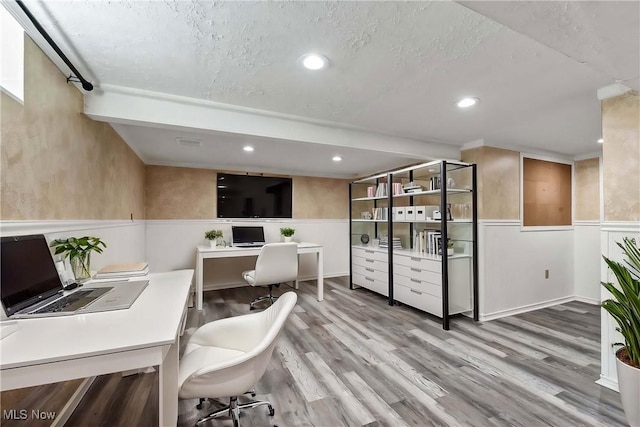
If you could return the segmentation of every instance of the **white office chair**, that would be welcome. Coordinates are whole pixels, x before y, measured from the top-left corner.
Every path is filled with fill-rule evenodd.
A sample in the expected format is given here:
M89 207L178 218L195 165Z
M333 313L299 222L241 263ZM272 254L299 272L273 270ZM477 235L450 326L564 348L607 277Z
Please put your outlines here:
M298 274L298 266L297 243L293 242L291 243L271 243L263 246L256 262L255 270L244 271L242 274L244 280L251 286L267 286L269 290L269 294L265 296L261 296L250 303L250 310L254 310L257 303L268 300L272 304L278 298L272 295L273 286L279 286L281 282L296 281Z
M269 408L269 415L273 416L275 412L269 401L252 401L245 403L238 403L237 398L253 388L263 375L269 362L279 333L297 301L297 295L291 291L282 295L276 303L261 312L223 319L205 324L194 333L188 342L183 356L180 362L178 382L180 399L189 399L200 398L199 409L203 400L224 397L231 397L229 406L216 411L198 420L195 425L199 425L216 417L227 414L232 418L234 427L239 427L239 410L265 405Z

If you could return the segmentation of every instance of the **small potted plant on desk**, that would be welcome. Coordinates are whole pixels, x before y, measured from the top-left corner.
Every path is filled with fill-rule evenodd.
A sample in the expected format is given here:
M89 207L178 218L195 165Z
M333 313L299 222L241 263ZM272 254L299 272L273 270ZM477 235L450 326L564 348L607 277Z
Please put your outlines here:
M91 252L103 253L103 248L106 248L106 244L97 237L84 236L80 238L71 237L67 239L57 239L50 243L50 247L55 248L55 255L63 255L63 259L69 258L73 273L76 281L86 280L91 277L90 262Z
M205 232L205 238L210 241L209 242L211 247L222 246L224 246L223 245L221 241L223 237L223 233L221 230L217 230L213 229L215 230L210 230Z
M640 353L640 250L637 246L634 239L624 238L622 243L617 242L627 259L625 265L611 260L603 256L604 260L615 276L619 287L610 282L602 282L602 284L613 297L602 302L602 306L618 324L617 330L621 333L624 339L624 343L614 343L613 346L623 346L616 353L616 365L620 395L627 420L631 426L640 426Z
M294 228L286 227L282 227L284 228L280 228L280 234L284 237L284 241L286 242L290 242L292 241L292 237L295 233L295 229Z

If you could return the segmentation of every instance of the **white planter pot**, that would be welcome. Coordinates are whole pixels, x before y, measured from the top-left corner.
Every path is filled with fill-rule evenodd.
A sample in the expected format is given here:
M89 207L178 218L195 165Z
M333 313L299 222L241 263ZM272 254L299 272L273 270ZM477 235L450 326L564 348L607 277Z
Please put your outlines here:
M215 248L216 246L216 240L209 240L210 247Z
M292 236L283 236L284 238L284 242L291 242L292 240Z
M640 426L640 369L628 365L620 361L616 354L616 363L619 389L623 407L627 420L631 426Z

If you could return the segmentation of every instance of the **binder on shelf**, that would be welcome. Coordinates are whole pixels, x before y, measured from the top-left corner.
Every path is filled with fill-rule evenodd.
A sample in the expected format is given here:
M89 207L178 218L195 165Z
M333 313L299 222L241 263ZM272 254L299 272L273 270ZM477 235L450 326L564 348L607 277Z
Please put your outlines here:
M95 277L96 279L115 278L124 278L142 276L149 274L148 262L135 262L133 263L112 264L106 266L99 270Z

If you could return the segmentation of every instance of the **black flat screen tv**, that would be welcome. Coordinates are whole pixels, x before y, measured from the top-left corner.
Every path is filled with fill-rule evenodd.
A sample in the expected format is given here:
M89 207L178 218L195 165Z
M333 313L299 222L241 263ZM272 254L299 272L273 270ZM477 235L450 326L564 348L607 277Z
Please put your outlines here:
M220 173L217 176L217 212L218 218L292 218L292 178L241 175Z

